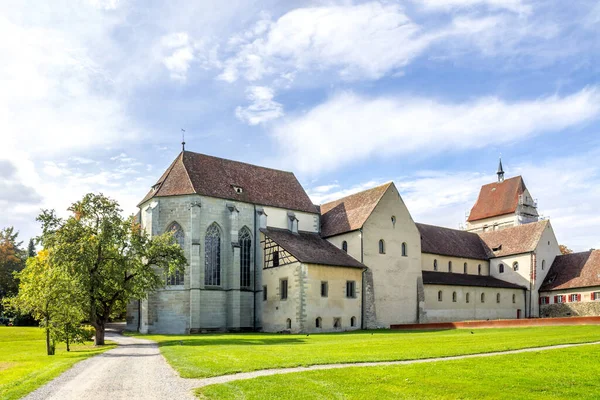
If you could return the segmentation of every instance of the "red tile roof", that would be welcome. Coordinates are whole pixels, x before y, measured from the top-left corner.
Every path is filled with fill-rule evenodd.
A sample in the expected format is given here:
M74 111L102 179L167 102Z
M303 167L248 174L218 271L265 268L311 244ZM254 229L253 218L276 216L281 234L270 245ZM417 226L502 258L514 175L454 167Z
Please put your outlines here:
M484 243L491 251L491 258L526 253L534 251L538 244L544 231L549 223L548 219L542 221L526 224L489 232L481 233L477 233Z
M140 203L141 204L154 197L182 195L195 193L200 195L233 200L254 204L277 207L292 210L314 213L318 213L318 209L313 204L293 173L253 165L186 151L178 156L157 182L151 190ZM242 193L237 193L234 187L242 188Z
M591 250L591 251L561 255L556 257L539 291L547 291L600 286L600 250Z
M269 228L260 230L266 235L301 262L306 263L358 268L365 268L367 267L328 241L319 236L319 234L306 232L293 233L287 229Z
M323 237L328 237L355 230L360 229L364 224L386 191L394 183L390 182L325 204L320 206L321 214L321 233Z
M487 247L476 233L417 223L416 224L421 236L421 251L425 253L481 260L489 260L489 255Z
M482 186L478 198L469 215L468 222L472 222L484 219L513 213L517 210L519 195L524 193L526 189L524 182L521 175L513 178L507 179L502 182L496 182Z

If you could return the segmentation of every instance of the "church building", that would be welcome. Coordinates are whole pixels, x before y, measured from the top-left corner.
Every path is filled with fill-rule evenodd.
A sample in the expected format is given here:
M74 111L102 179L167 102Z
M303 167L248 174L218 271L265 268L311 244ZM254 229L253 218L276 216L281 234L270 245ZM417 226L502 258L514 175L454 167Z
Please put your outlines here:
M587 315L600 313L600 257L594 252L562 256L550 220L540 220L536 204L520 176L505 180L501 161L498 170L498 181L484 186L469 216L466 231L415 223L393 181L319 206L313 204L293 173L200 154L183 150L139 204L139 221L145 234L157 235L171 230L189 262L184 272L165 277L165 287L127 306L127 329L147 333L179 333L221 331L326 332L389 327L395 324L491 319L532 318L559 315ZM585 302L593 305L572 305Z

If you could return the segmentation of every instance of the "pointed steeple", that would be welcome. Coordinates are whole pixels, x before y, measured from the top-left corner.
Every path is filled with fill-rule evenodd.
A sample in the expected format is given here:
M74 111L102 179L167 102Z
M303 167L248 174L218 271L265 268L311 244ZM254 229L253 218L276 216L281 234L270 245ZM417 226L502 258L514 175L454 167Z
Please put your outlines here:
M498 182L500 183L504 181L504 172L502 162L500 157L499 162L499 164L497 173L498 177Z

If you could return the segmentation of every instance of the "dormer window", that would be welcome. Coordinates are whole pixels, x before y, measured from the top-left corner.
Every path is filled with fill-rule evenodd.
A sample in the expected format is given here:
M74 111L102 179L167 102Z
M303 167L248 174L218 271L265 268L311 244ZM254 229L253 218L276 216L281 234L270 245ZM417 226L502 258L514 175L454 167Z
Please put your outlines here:
M153 191L157 191L161 184L161 182L160 182L158 183L157 183L151 187Z
M497 247L493 247L492 250L495 252L502 250L502 245L498 245Z
M243 192L243 188L239 186L232 185L232 186L234 190L237 194L242 194Z

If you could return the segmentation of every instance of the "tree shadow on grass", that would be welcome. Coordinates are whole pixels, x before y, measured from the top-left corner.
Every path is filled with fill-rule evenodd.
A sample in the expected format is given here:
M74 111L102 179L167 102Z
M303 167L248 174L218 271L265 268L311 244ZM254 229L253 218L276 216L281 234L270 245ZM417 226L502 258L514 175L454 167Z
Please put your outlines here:
M308 341L304 339L298 338L280 338L276 337L270 338L253 339L249 338L237 338L233 337L217 339L210 339L206 338L198 339L192 339L191 337L180 340L173 340L160 342L158 346L192 346L196 347L209 346L258 346L281 345L295 345L304 344Z

